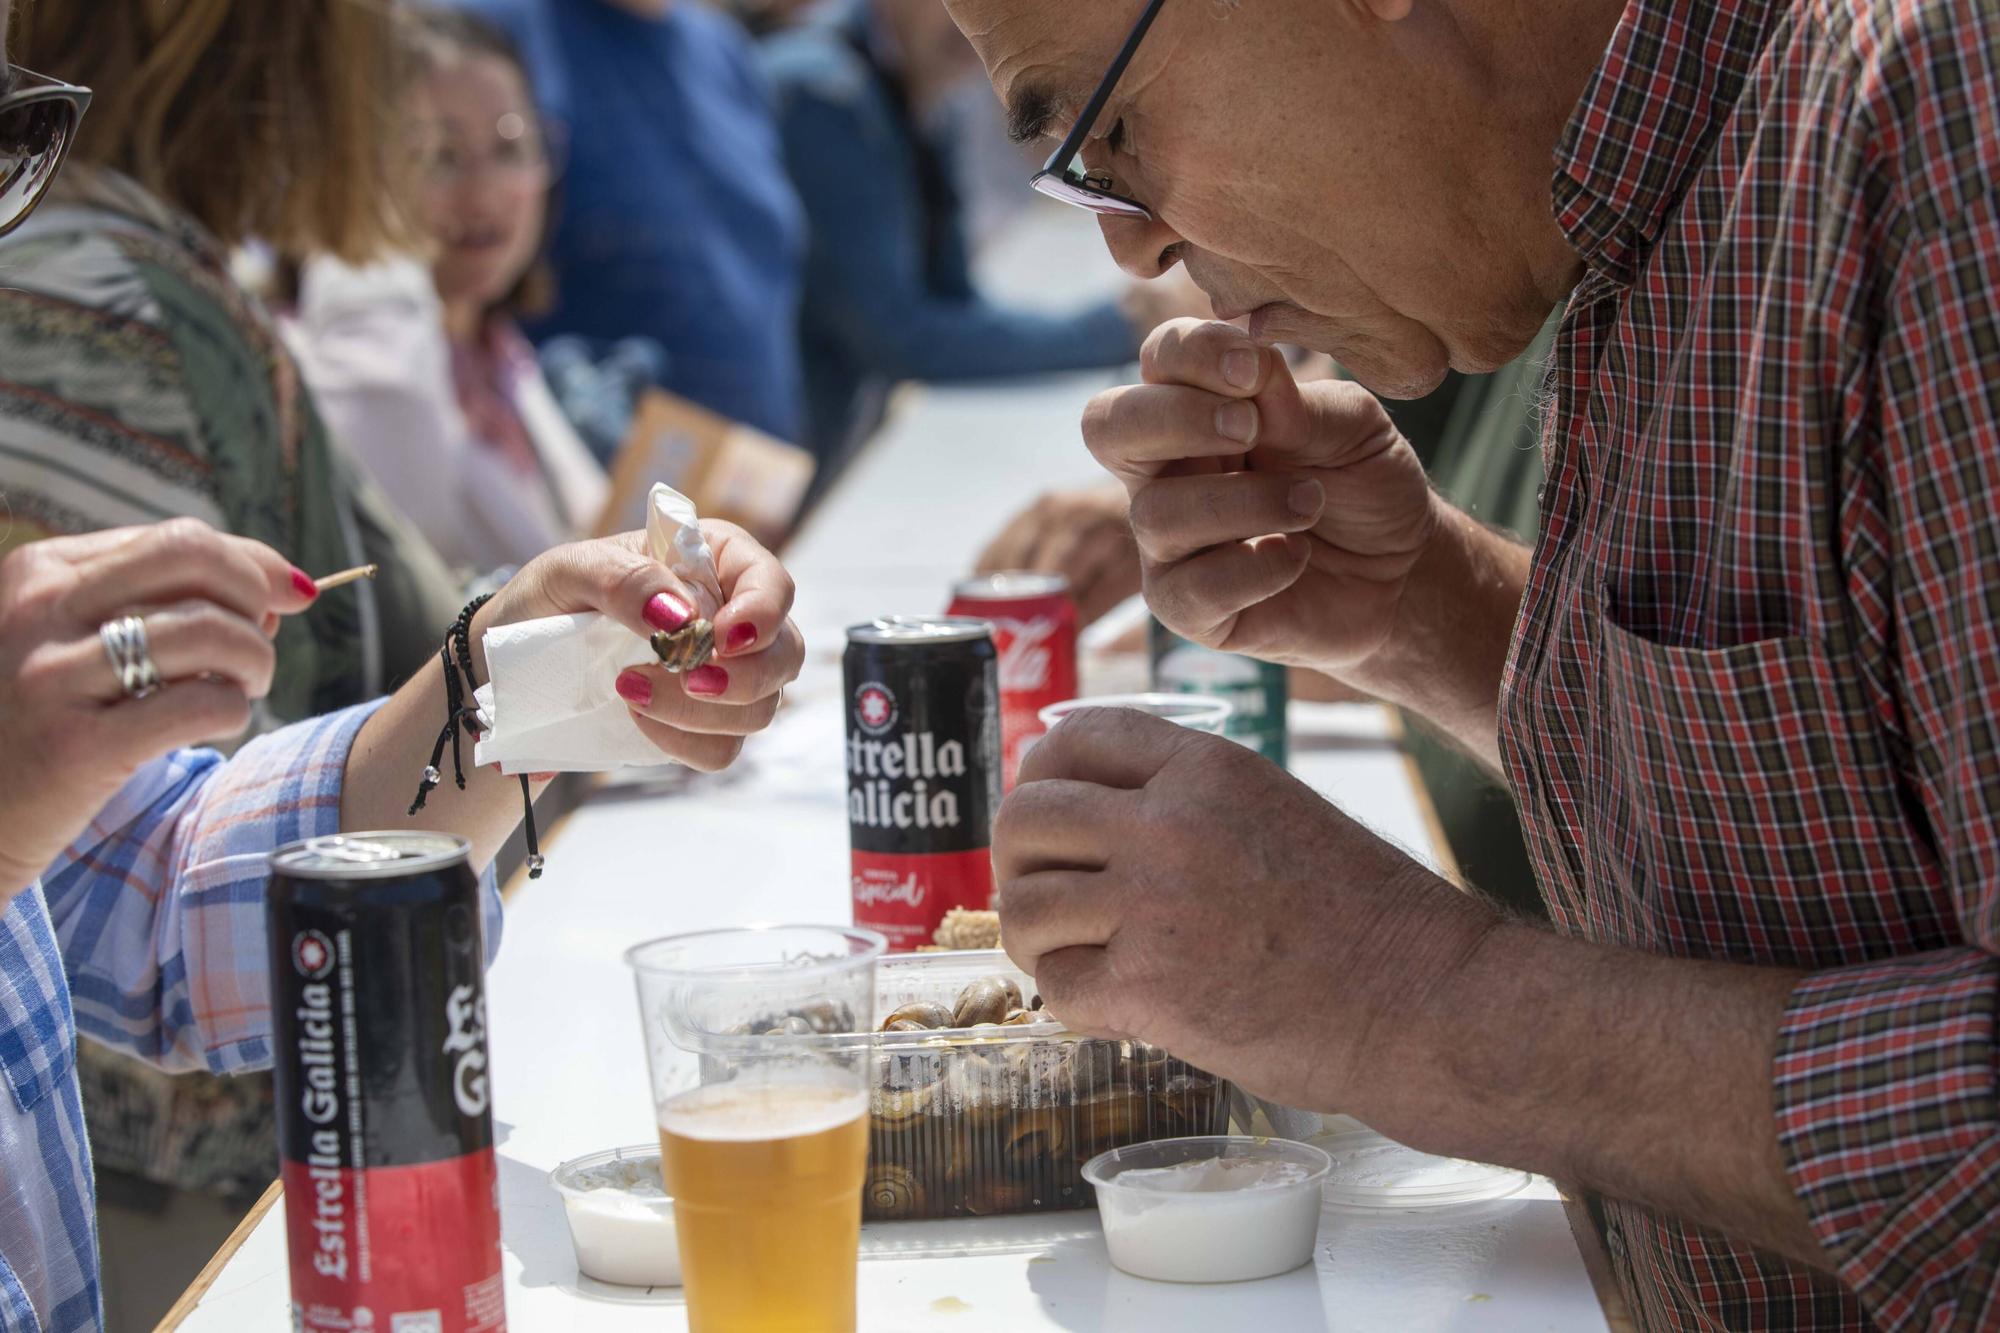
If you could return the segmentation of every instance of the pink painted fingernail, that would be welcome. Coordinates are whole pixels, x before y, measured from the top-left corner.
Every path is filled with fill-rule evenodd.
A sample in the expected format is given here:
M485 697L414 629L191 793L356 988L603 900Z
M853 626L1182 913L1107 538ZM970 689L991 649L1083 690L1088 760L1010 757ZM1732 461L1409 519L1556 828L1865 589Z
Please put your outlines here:
M726 647L729 652L739 652L751 646L756 640L758 636L757 628L749 622L743 622L732 627L728 633Z
M706 664L686 674L684 684L687 693L699 696L718 696L725 692L728 686L728 676L725 670L712 664Z
M660 593L655 595L646 603L643 614L647 623L658 630L671 631L679 629L692 618L692 610L687 604L667 593Z
M303 571L293 566L290 571L292 585L299 594L310 599L316 598L319 594L319 590L315 581Z
M621 673L617 679L615 687L618 694L629 703L642 707L649 705L653 696L653 686L651 680L641 672L628 670Z

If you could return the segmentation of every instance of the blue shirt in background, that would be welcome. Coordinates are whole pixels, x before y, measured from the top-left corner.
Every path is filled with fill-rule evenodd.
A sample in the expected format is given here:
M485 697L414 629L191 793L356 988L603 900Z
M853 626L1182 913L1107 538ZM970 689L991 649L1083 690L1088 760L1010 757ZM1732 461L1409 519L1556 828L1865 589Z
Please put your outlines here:
M600 0L454 0L505 27L524 48L546 116L568 126L568 160L550 252L559 290L556 308L528 328L536 339L575 333L599 345L635 335L656 340L669 357L663 388L788 441L801 438L803 407L796 325L804 245L803 220L787 174L770 102L749 40L732 19L692 0L677 0L659 18L642 18Z
M871 26L866 0L839 0L762 43L763 65L775 94L787 161L811 227L800 332L809 406L806 442L821 461L821 485L880 423L887 392L898 380L968 380L1121 365L1137 358L1138 338L1115 304L1106 302L1072 314L1045 314L986 301L973 284L949 146L917 126L893 63Z

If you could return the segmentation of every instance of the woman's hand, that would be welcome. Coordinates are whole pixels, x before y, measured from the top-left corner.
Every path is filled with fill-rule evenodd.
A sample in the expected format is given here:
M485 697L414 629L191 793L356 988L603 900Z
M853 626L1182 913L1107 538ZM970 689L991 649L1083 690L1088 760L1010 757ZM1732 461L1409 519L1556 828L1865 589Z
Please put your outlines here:
M718 608L705 590L690 589L647 554L642 532L559 547L530 562L476 617L472 637L477 678L488 678L479 639L487 628L544 616L583 611L604 612L641 635L678 629L696 614L708 617L714 625L717 657L707 665L681 675L652 665L622 671L614 684L643 731L665 755L703 771L719 770L735 760L746 736L768 726L776 714L781 689L797 676L804 658L803 638L788 617L795 585L776 558L744 530L727 522L703 521L702 528L715 558L723 598Z
M192 519L36 542L0 559L0 834L0 906L37 877L142 766L175 748L234 735L248 725L252 701L268 692L275 661L271 640L280 616L304 610L316 595L309 578L261 543L222 534ZM99 636L99 626L127 615L139 615L163 685L143 698L127 697Z

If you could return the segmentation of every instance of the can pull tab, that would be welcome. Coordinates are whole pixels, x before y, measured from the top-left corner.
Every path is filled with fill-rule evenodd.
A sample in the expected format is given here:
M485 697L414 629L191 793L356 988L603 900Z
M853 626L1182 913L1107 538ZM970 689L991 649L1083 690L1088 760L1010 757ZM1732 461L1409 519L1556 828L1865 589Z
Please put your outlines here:
M309 840L306 847L311 854L333 861L351 864L375 864L402 859L402 849L380 842L375 842L339 834Z

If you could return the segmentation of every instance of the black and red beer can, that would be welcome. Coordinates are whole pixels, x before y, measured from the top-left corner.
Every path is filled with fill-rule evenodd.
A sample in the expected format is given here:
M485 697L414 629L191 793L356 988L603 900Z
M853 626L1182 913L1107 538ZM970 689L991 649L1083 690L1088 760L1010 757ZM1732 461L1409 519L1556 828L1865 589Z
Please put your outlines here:
M992 903L991 827L1002 796L998 661L991 626L981 619L896 615L849 628L844 663L846 742L854 924L883 933L893 950L908 951L928 943L949 908L985 909Z
M948 614L985 619L993 625L999 664L1003 747L1003 788L1011 791L1026 751L1047 731L1038 714L1049 705L1078 697L1078 617L1066 577L1054 573L1002 572L956 583Z
M274 854L267 911L278 1131L289 1250L293 1327L306 1333L494 1333L505 1328L498 1201L485 1032L483 932L478 887L463 839L439 834L399 830L319 838L286 846Z

